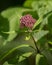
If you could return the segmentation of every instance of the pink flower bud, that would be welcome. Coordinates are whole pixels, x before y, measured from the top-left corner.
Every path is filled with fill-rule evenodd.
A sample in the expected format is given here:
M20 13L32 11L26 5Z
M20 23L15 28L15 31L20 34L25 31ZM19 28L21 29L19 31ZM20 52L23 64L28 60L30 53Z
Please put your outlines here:
M35 19L29 14L26 15L21 17L20 22L20 27L23 28L24 26L30 28L31 30L36 21L36 19Z

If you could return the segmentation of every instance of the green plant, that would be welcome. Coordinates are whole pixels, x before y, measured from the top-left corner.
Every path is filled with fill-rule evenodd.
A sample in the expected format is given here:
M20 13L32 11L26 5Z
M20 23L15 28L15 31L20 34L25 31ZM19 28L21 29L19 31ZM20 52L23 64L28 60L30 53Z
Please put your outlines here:
M30 4L32 6L30 6L26 4L24 6L25 8L21 7L16 7L10 8L1 12L0 15L0 65L52 65L52 8L51 10L52 6L52 1L46 1L48 0L40 1L36 1L32 0ZM25 15L29 14L34 18L32 19L36 19L36 21L34 25L33 23L33 27L29 29L27 25L27 28L25 27L24 26L21 30L20 25L20 20L22 16L27 16ZM26 7L30 7L31 8L28 8ZM26 2L27 4L27 1Z

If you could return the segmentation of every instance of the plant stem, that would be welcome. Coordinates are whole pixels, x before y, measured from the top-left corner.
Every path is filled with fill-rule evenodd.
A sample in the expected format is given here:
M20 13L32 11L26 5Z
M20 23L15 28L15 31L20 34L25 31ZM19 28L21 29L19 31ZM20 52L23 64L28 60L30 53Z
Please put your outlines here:
M37 46L36 42L32 34L31 36L34 42L35 46L37 50L37 53L40 53L40 51Z

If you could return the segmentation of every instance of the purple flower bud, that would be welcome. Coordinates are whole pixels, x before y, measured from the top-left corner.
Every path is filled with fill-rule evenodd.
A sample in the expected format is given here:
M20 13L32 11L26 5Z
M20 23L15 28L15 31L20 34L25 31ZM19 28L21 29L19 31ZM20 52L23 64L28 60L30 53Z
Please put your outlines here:
M29 14L26 15L21 17L20 22L20 26L21 28L25 27L29 27L28 28L32 29L32 28L36 21L36 19L35 19Z

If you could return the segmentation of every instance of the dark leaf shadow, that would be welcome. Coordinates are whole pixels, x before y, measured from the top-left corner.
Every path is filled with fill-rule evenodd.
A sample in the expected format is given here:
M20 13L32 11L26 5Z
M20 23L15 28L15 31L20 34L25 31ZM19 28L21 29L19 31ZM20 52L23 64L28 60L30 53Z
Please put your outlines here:
M8 36L8 34L2 32L6 32L9 31L9 23L8 19L3 17L3 15L2 17L0 13L0 35L1 35L6 39Z

